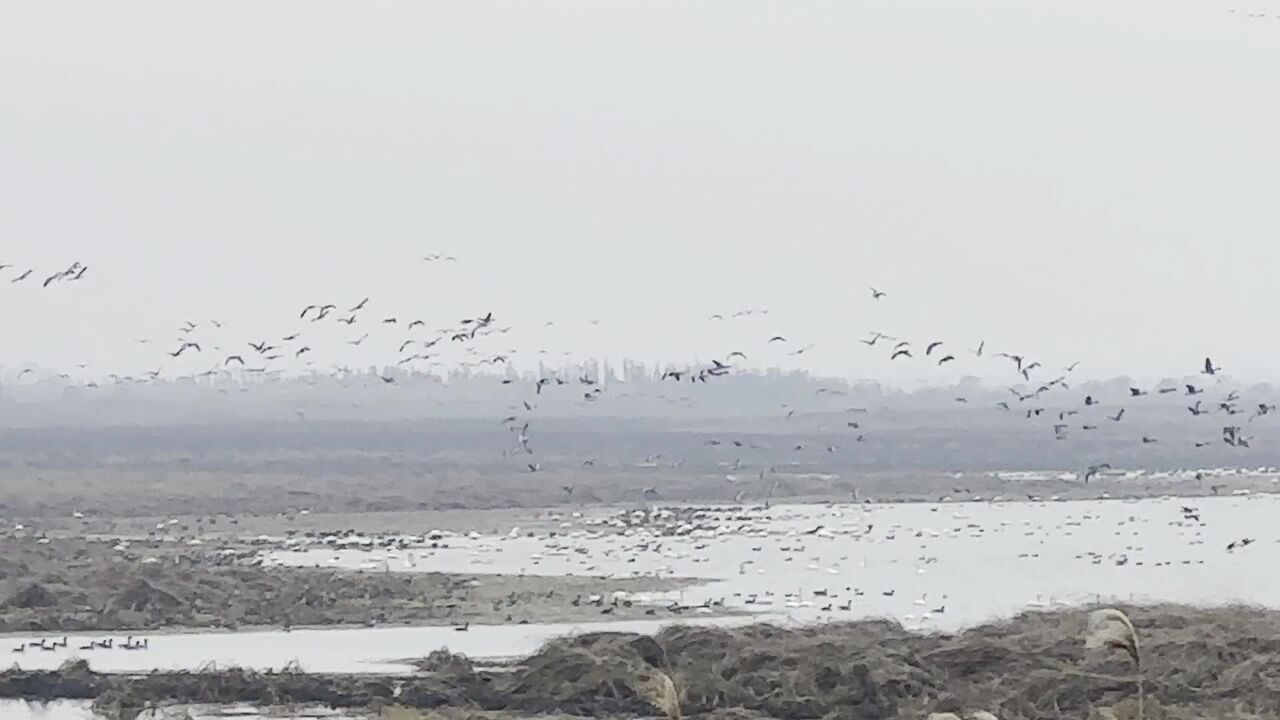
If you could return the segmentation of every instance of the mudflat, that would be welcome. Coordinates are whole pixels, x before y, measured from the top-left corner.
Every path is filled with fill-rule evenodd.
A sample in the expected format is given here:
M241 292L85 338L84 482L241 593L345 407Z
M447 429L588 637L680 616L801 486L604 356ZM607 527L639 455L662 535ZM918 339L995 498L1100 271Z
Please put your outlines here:
M688 585L692 580L649 578L554 577L339 570L260 566L252 549L225 550L143 541L116 544L102 541L0 537L0 632L152 631L164 629L416 624L437 625L554 622L675 617L666 606L611 601L613 594L672 590Z

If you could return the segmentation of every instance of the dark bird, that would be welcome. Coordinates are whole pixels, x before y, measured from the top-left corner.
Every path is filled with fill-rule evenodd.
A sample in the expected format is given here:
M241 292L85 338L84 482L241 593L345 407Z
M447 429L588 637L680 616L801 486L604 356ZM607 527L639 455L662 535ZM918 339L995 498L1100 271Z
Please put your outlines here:
M890 359L893 360L898 358L904 356L909 358L912 357L910 350L905 348L896 351L892 354Z
M1121 420L1125 413L1125 409L1121 408L1118 413L1114 416L1108 416L1108 420L1109 419L1117 422Z
M874 287L870 287L871 294L874 300L878 300L886 296L885 292L881 291Z
M11 280L11 283L15 283L20 282L26 279L33 273L33 269L28 269L23 273L17 276Z
M1129 389L1131 397L1137 397L1142 396L1147 394L1146 391L1137 388L1131 387Z
M201 349L198 343L190 342L185 342L174 352L168 354L173 357L179 356L188 349L193 349L199 353Z
M1022 366L1024 360L1023 356L1006 353L997 353L997 357L1003 357L1011 360L1015 362L1017 372L1021 373L1023 369Z
M370 298L366 297L348 311L349 313L353 313L357 312L365 307Z
M1189 384L1186 384L1186 395L1191 396L1203 393L1204 391L1203 389L1197 388L1193 385Z
M979 345L974 352L975 356L981 357L983 353L985 345L985 341L980 341Z
M308 346L304 346L296 351L295 358L300 356L305 353L311 351L311 348Z
M1158 442L1158 440L1144 435L1142 438L1142 442L1145 444L1150 444Z
M768 341L769 343L780 342L785 342L787 338L780 336L775 336L771 337Z
M381 379L384 384L392 384L395 382L395 378L390 376L383 376L379 375L379 379Z
M1221 369L1214 367L1211 361L1211 358L1206 357L1204 363L1202 374L1210 375L1214 375Z
M242 367L245 363L243 359L240 355L229 355L224 361L224 366L229 364L234 361L234 362L238 362Z
M926 350L926 356L931 355L932 351L938 347L943 344L943 341L935 341L928 344Z
M947 355L941 358L940 358L937 364L941 365L947 362L955 360L955 357L952 355Z
M1111 466L1107 463L1100 463L1102 464L1092 465L1087 468L1084 478L1086 483L1093 477L1097 476L1102 470L1110 470Z

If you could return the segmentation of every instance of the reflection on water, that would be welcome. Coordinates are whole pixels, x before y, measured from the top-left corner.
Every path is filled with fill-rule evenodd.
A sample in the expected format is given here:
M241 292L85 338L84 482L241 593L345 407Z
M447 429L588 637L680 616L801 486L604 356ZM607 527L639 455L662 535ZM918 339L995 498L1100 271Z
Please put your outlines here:
M357 567L373 564L392 570L516 574L669 575L711 578L711 582L680 592L686 605L724 598L726 606L767 613L763 616L713 619L694 616L691 621L736 624L762 619L785 623L887 616L924 630L948 630L1033 608L1111 599L1212 604L1241 601L1280 608L1280 576L1270 571L1277 554L1276 495L1185 500L805 506L780 506L745 517L740 509L695 520L674 536L661 536L643 527L619 533L585 525L567 528L556 535L450 538L448 548L413 548L399 551L318 549L271 552L273 563ZM22 668L55 668L70 657L85 657L95 670L121 672L197 668L209 663L276 670L296 661L305 671L400 673L410 670L396 659L421 657L443 646L479 659L518 656L532 652L551 637L583 631L616 630L652 633L668 621L489 626L472 624L466 633L447 627L407 627L152 635L147 651L77 651L94 636L71 637L67 648L11 654ZM1228 551L1228 544L1246 537L1257 542ZM1182 506L1194 506L1200 520L1185 517ZM10 636L0 640L14 645L33 638Z

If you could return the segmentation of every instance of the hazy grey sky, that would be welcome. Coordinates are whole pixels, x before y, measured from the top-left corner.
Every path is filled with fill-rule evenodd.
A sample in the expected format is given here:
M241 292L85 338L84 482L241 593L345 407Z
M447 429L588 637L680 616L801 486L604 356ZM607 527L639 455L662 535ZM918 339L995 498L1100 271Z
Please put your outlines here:
M1002 0L528 2L0 2L0 261L48 274L78 259L91 267L83 282L46 289L0 280L0 359L9 373L24 363L128 372L157 367L183 320L226 322L226 346L289 331L303 303L374 296L369 315L421 316L436 326L488 311L525 330L508 345L678 361L745 349L754 361L890 381L942 380L1005 369L967 360L941 373L922 363L895 366L855 342L872 328L909 338L1015 350L1056 365L1079 359L1089 374L1152 377L1193 372L1206 352L1242 379L1271 379L1280 342L1269 321L1280 300L1280 93L1280 20L1246 17L1272 4L1169 0L1050 2ZM772 315L730 328L708 324L708 314L767 306ZM797 358L761 342L777 332L813 349ZM420 263L432 251L458 255L456 267ZM389 360L338 348L335 360ZM352 331L330 327L324 340L340 346ZM867 297L870 283L891 293L879 304Z

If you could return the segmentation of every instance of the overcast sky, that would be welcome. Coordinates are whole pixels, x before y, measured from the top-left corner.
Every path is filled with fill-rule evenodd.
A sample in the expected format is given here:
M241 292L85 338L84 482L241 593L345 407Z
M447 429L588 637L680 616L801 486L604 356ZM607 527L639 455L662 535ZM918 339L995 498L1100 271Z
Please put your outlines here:
M1280 260L1280 18L1249 18L1274 4L1169 0L1038 2L1007 0L519 2L0 2L0 262L17 265L0 273L0 360L7 376L26 363L120 373L179 366L163 356L184 320L224 322L224 348L290 331L303 304L371 297L370 314L421 317L438 327L487 311L519 329L507 342L527 355L537 350L679 362L742 349L756 362L902 383L1008 373L1005 365L965 357L942 372L925 363L892 363L855 342L875 329L922 343L943 338L956 353L981 341L1056 365L1082 359L1081 373L1155 378L1195 372L1206 353L1242 380L1276 380ZM17 270L45 276L75 261L91 268L77 284L8 283ZM724 326L706 317L746 308L770 308L770 315ZM304 327L338 346L361 329ZM337 347L334 362L395 359ZM423 263L434 251L457 255L457 265ZM890 294L873 303L866 287L873 284ZM776 333L790 344L764 345Z

